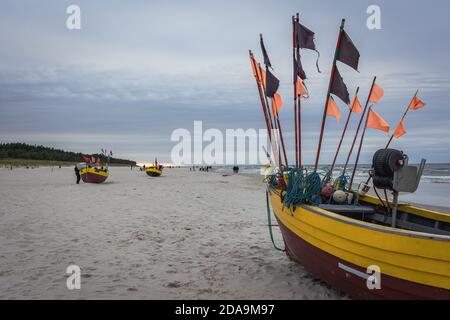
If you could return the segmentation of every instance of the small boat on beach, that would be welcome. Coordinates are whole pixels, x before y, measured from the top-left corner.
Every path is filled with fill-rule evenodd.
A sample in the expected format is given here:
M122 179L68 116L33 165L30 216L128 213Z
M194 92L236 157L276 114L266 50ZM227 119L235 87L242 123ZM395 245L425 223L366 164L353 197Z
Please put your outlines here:
M105 181L108 177L109 173L107 168L92 166L88 164L86 166L86 163L84 167L83 165L80 170L81 179L86 183L101 183Z
M102 183L108 178L109 174L109 162L112 156L112 151L108 152L102 149L102 154L97 156L89 156L83 155L84 162L77 164L78 169L82 180L86 183ZM103 158L105 165L102 164L101 156Z
M158 177L162 175L163 166L160 163L159 165L157 159L155 159L155 162L151 164L147 167L145 167L145 171L148 176L154 177Z
M150 176L155 177L161 176L162 172L162 168L160 167L149 167L145 169L146 174Z
M284 207L280 190L269 188L268 193L270 203L283 235L286 253L289 257L305 266L308 270L330 284L355 298L368 299L450 299L450 215L423 209L406 204L399 204L397 217L399 226L391 228L391 218L387 212L383 212L380 200L375 197L366 195L360 197L359 205L299 205L294 208ZM375 266L379 274L379 288L373 288L367 285L368 279L372 274L370 266Z

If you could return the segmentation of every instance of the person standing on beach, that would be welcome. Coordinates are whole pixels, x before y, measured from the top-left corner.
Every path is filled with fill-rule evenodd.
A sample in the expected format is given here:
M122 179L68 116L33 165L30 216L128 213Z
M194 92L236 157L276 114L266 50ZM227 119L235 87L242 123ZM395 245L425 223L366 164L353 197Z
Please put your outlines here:
M77 180L76 179L76 184L79 184L80 180L81 176L80 178L80 173L78 167L75 165L74 169Z

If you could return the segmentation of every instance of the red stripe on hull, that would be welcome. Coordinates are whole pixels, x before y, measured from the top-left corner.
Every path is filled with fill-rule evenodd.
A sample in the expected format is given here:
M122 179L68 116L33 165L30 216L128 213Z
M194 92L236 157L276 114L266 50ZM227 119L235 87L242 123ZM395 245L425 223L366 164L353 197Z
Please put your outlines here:
M344 270L339 267L338 263L343 264L366 275L366 270L360 267L338 258L310 244L298 236L286 227L277 219L279 223L286 247L286 252L292 259L305 266L309 271L334 287L339 289L346 293L353 298L362 299L440 299L450 300L450 290L443 289L420 284L396 278L385 274L381 274L381 289L368 289L366 285L366 279Z
M107 178L109 176L104 176L96 174L90 173L85 173L81 175L83 182L88 183L100 183L104 182Z

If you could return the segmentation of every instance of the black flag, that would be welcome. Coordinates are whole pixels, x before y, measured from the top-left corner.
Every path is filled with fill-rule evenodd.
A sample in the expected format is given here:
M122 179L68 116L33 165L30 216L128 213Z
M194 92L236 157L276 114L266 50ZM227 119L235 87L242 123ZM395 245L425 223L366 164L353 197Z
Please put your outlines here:
M333 80L330 92L338 97L348 105L350 104L350 99L348 91L346 86L338 70L337 66L336 65Z
M294 82L294 84L296 80L298 75L302 80L304 80L307 78L302 66L301 61L302 60L294 58L294 72L293 76Z
M295 29L296 47L299 48L305 49L316 50L315 44L314 41L314 32L310 30L306 27L296 21L295 24Z
M358 71L358 66L360 55L358 50L355 46L350 38L345 31L341 31L343 32L338 55L337 60L341 61L341 62L346 64L351 67L357 71Z
M314 41L315 36L314 38L315 33L297 21L295 21L294 28L295 33L294 34L294 39L295 43L294 44L297 49L309 49L315 51L318 55L316 62L316 66L319 73L321 72L319 68L318 62L320 55L319 51L316 50L316 46Z
M271 97L273 97L277 91L279 86L279 80L271 73L269 69L267 69L266 72L266 96Z
M266 67L268 67L272 68L267 52L265 48L262 36L261 34L260 39L260 44L264 59L264 63Z

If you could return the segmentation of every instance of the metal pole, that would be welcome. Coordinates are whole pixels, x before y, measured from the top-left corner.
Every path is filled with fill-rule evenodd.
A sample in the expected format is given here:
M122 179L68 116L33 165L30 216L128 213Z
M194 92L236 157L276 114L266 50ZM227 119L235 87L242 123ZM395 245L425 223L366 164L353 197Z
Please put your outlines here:
M393 205L392 212L391 223L391 227L395 228L396 227L397 213L398 201L398 197L399 193L397 191L393 191Z

